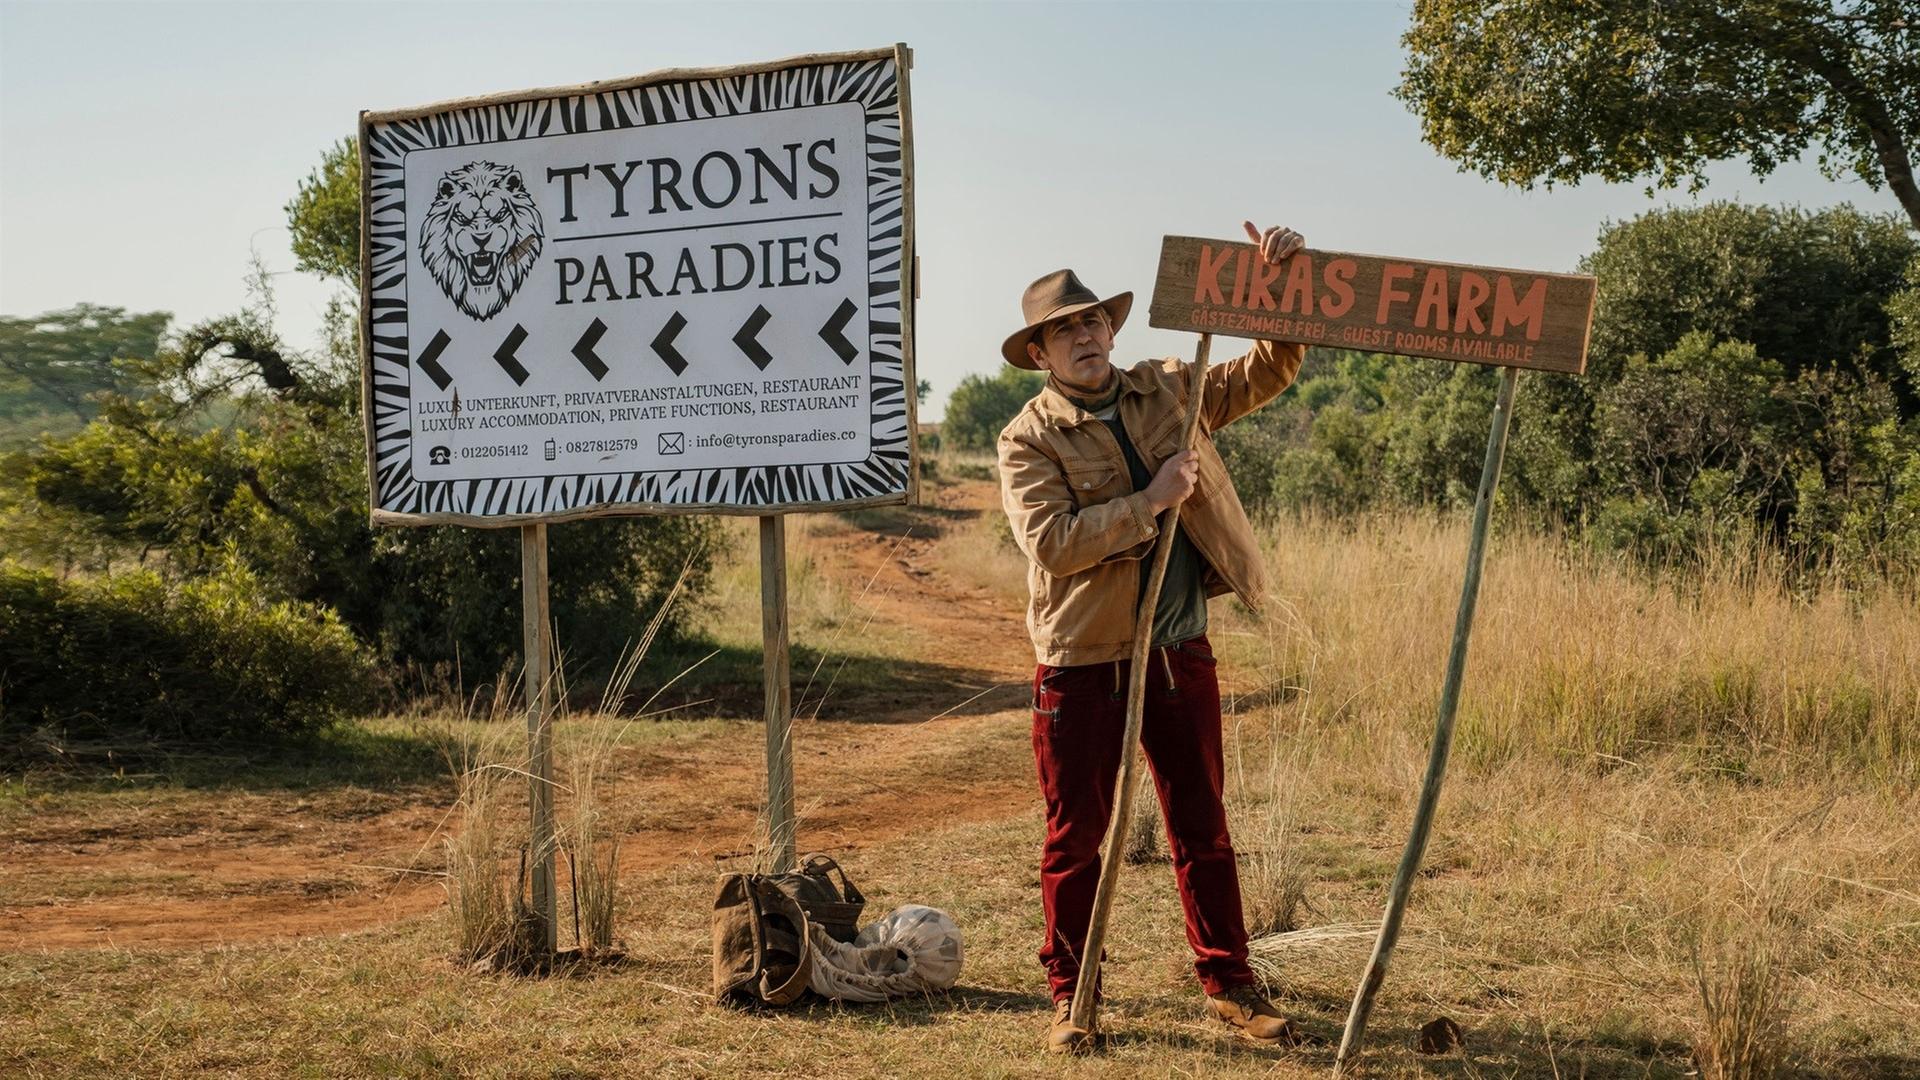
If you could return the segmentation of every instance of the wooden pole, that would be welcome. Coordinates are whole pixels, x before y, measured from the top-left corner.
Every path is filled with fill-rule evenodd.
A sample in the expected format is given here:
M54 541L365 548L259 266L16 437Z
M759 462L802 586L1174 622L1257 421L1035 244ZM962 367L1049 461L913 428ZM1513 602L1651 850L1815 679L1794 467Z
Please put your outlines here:
M1372 1003L1386 976L1390 955L1396 943L1412 887L1429 838L1448 757L1480 582L1490 511L1502 467L1518 369L1504 368L1474 509L1464 582L1439 705L1439 714L1427 768L1408 841L1393 882L1378 938L1363 978L1357 989L1333 1069L1338 1077L1358 1051Z
M527 711L530 787L530 845L532 857L532 909L539 922L546 955L551 956L557 949L556 876L553 808L551 635L548 598L547 524L538 523L520 526L522 552L524 689Z
M791 695L784 517L780 515L760 516L760 542L764 662L768 841L771 872L785 872L796 868L795 807L792 756Z
M1143 718L1146 678L1153 620L1178 524L1181 506L1177 503L1166 512L1137 618L1130 663L1128 706L1112 817L1102 857L1101 869L1070 1016L1073 1026L1090 1031L1096 1015L1096 990L1109 914L1118 882L1137 783L1140 732ZM1193 448L1204 399L1204 379L1210 352L1211 334L1202 333L1189 379L1188 412L1180 449Z

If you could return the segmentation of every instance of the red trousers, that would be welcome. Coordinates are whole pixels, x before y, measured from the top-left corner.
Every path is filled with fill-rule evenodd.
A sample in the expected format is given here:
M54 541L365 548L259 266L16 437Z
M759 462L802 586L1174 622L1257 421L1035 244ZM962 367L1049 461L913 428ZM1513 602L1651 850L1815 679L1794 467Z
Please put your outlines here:
M1219 995L1232 986L1252 983L1236 862L1222 803L1223 769L1219 688L1210 645L1204 635L1150 653L1141 738L1163 809L1169 848L1198 978L1208 995ZM1033 744L1048 820L1040 873L1047 939L1039 954L1055 1001L1074 992L1101 868L1101 849L1110 820L1124 734L1129 661L1069 667L1038 666L1034 677Z

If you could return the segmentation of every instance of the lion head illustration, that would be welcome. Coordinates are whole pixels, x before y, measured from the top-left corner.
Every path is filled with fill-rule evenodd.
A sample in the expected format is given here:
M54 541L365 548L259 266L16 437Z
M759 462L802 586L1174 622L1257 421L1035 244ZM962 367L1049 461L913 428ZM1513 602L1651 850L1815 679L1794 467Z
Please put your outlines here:
M486 320L504 309L536 263L543 241L541 215L517 168L480 160L450 171L442 177L419 233L419 248L425 267L456 306L476 320Z

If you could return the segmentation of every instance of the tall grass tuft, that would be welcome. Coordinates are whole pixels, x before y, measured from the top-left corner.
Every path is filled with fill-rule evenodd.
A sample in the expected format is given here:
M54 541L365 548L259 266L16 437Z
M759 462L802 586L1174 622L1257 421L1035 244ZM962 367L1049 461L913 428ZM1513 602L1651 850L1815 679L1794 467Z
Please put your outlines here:
M577 945L583 959L616 954L615 927L620 905L619 851L621 838L610 813L609 798L616 749L631 724L645 715L664 690L688 672L684 671L667 680L641 706L637 715L616 725L602 722L570 746L571 813L562 838L571 871ZM639 670L676 603L684 593L693 562L691 557L639 640L622 650L603 689L596 715L603 722L617 719ZM563 665L556 665L556 677L564 687ZM563 712L568 699L563 691L559 699Z
M1793 914L1796 908L1781 885L1784 875L1770 872L1757 893L1709 922L1694 945L1692 960L1701 1013L1693 1054L1703 1080L1773 1080L1788 1059L1786 1021L1793 1005L1788 981L1796 936Z
M526 830L506 823L517 820L511 807L528 774L524 756L512 756L507 748L518 742L514 728L496 721L502 714L517 715L512 705L514 684L503 678L483 712L478 697L469 702L464 715L444 731L443 750L456 781L455 828L445 841L447 865L446 887L454 926L456 960L479 971L522 971L537 964L543 944L538 917L528 902Z
M1289 933L1300 928L1302 914L1309 909L1306 893L1309 876L1306 863L1294 840L1297 814L1296 779L1302 766L1299 747L1282 752L1280 732L1270 724L1258 736L1250 735L1247 722L1239 721L1229 731L1234 780L1228 800L1238 850L1242 853L1241 886L1248 936L1256 938ZM1247 757L1250 744L1258 756L1249 773Z
M614 929L618 911L620 838L604 819L597 778L587 776L576 798L576 814L567 848L572 873L578 924L578 945L583 956L590 957L614 952Z
M1142 865L1162 860L1167 857L1161 848L1163 825L1157 793L1150 773L1143 772L1138 779L1135 797L1131 806L1131 819L1123 852L1123 861L1130 865Z

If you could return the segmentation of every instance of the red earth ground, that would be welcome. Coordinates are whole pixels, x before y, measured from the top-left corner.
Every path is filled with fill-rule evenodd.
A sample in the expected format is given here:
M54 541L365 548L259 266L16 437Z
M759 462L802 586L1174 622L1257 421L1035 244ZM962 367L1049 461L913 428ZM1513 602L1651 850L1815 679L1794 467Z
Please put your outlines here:
M220 790L31 814L1 828L0 950L30 951L101 947L174 947L261 941L364 929L428 912L447 901L437 874L450 821L451 785L395 793L356 787L300 791ZM1020 813L1036 799L1022 739L1006 739L1008 725L1025 726L1022 691L1032 660L1017 604L946 574L935 556L942 530L998 508L993 485L975 480L928 490L931 507L903 513L885 529L817 529L815 564L861 597L862 635L903 634L937 645L940 678L903 682L899 690L831 701L816 719L807 703L796 726L796 788L800 796L804 847L839 852L906 833L925 820L990 820ZM724 858L750 848L764 783L762 728L742 722L712 735L622 753L609 804L641 808L623 819L622 874L631 881L663 866ZM953 748L982 746L990 729L1000 752L974 755L963 775L953 775Z

